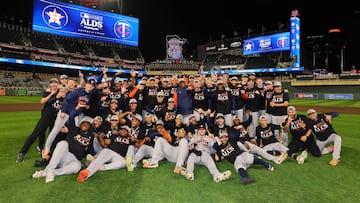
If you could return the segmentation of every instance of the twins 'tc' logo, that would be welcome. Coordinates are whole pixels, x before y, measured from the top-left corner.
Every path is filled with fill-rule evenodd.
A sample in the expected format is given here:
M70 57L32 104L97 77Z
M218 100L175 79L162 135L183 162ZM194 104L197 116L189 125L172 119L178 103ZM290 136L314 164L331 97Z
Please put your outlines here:
M130 38L132 34L132 30L130 24L127 22L122 20L118 20L114 25L114 32L117 37L121 39L125 39Z
M277 39L277 46L283 48L283 47L287 47L289 44L289 39L286 37L281 37Z

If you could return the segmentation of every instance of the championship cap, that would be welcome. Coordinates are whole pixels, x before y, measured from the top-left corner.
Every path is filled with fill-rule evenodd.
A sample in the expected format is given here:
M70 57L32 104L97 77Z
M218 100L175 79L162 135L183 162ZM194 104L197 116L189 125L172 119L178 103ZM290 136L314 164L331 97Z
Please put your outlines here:
M112 115L110 118L110 120L114 120L119 121L119 117L116 115Z
M176 119L183 119L183 115L181 114L177 114L176 117Z
M308 109L307 111L307 115L309 115L313 113L316 113L316 110L314 109Z
M164 122L162 120L158 120L156 123L156 125L164 125Z
M235 76L234 76L230 78L230 81L234 80L238 80L239 79Z
M223 84L223 81L221 80L217 80L216 84L218 85Z
M94 116L94 120L98 120L102 122L103 120L104 119L100 116L96 116L95 118Z
M59 83L59 80L56 78L51 78L49 82L51 83L54 82Z
M261 115L259 118L259 120L266 119L267 121L267 116L265 115Z
M169 102L173 103L174 101L174 99L172 97L168 99L168 104Z
M137 114L133 115L133 118L137 119L138 121L142 122L142 120L143 120L141 115L140 114Z
M220 138L224 136L228 137L228 133L227 132L222 130L222 131L219 132L219 136Z
M64 74L60 76L60 80L64 79L68 79L68 76L65 74Z
M273 84L274 87L278 87L282 86L281 82L277 81L276 80Z
M143 85L145 85L146 84L144 80L140 80L138 84Z
M83 118L82 119L80 123L87 122L91 124L93 121L94 120L90 117L86 116Z
M257 75L253 72L248 75L252 76L256 76Z
M296 111L296 108L293 106L288 106L287 109L287 111L294 110L292 111Z
M179 84L180 82L184 82L186 81L182 78L179 78Z
M218 113L216 116L216 120L217 119L221 117L224 118L224 115L222 113Z
M120 77L116 77L114 81L116 83L121 82L121 78Z
M132 130L126 125L120 126L121 129L125 129L129 132Z
M158 93L157 91L157 96L164 96L164 92L163 91L159 91Z
M137 100L134 98L133 98L129 100L129 104L133 103L137 103Z
M270 81L266 81L265 84L268 85L272 85L272 82Z
M243 74L242 77L248 77L248 75L247 74Z
M118 100L117 99L113 99L109 102L111 103L115 103L118 104Z

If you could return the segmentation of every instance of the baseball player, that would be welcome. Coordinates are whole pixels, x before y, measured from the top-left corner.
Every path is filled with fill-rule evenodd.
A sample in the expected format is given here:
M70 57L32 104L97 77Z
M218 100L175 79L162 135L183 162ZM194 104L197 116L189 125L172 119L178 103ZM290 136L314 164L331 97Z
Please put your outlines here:
M332 152L332 160L328 163L332 166L337 166L340 160L341 145L342 141L341 136L338 135L335 131L331 123L331 120L333 116L330 114L318 114L315 109L308 109L307 112L308 117L311 119L311 126L312 130L316 137L317 138L316 143L319 148L321 152L321 154L326 154ZM333 143L334 144L326 148L326 145L331 144L329 143Z
M177 133L177 137L169 132L170 131L165 130L163 121L159 120L156 125L156 128L159 135L155 142L153 154L152 158L148 161L143 161L143 168L156 168L159 166L158 163L161 160L166 159L170 162L176 163L175 170L174 168L174 173L180 173L182 167L188 155L188 141L185 137L187 132L184 129ZM182 136L181 140L177 138Z
M252 164L259 164L271 171L274 171L274 167L268 163L248 152L242 150L238 147L236 142L234 140L230 140L228 135L224 132L220 137L221 144L220 145L217 151L215 158L217 161L224 158L225 159L234 165L235 170L238 172L241 177L241 179L240 183L245 185L250 184L255 182L255 179L249 177L247 170Z
M69 93L65 98L62 106L60 110L57 115L57 117L55 121L54 126L50 132L45 143L45 147L42 152L42 157L45 159L49 159L50 148L57 135L60 131L63 126L68 122L73 123L76 116L80 115L85 108L89 108L89 102L91 99L93 93L96 93L95 89L96 83L95 79L91 78L87 82L85 88L78 88Z
M116 132L115 134L114 130L108 138L110 143L103 149L99 153L96 158L92 161L88 167L80 172L77 178L78 183L82 183L83 182L93 175L96 171L116 170L121 168L125 168L126 164L125 158L129 146L132 142L129 135L130 129L128 126L124 125L120 127L120 131ZM115 119L111 121L118 124L118 120Z
M33 131L29 136L21 149L19 154L16 159L16 162L19 163L24 161L24 157L30 147L37 137L39 137L39 144L38 146L41 152L45 141L45 135L47 128L51 129L54 124L56 116L61 106L64 99L68 92L66 85L60 85L59 89L59 80L53 77L50 81L50 87L46 89L40 102L40 103L44 105L41 112L41 116Z
M207 167L215 182L220 182L227 179L231 176L231 172L232 171L228 170L222 173L219 171L212 156L211 157L210 151L214 144L214 139L208 136L206 132L205 126L201 124L198 129L196 134L190 139L189 144L189 155L187 161L187 167L181 170L181 174L189 180L194 180L194 164L200 165L204 165Z
M294 159L297 160L298 164L303 164L307 156L307 150L309 150L312 155L316 157L320 157L321 153L318 147L315 142L312 134L311 125L309 119L304 115L297 114L296 110L294 106L288 106L287 109L287 118L283 119L281 126L285 132L290 131L292 136L292 138L288 146L289 150L287 152L280 155L280 160L281 162L289 156ZM296 152L300 149L303 150L301 154L297 156Z
M49 163L44 170L40 170L33 173L32 177L35 178L45 177L45 182L48 183L54 181L56 175L57 176L78 173L81 168L81 164L80 160L85 156L88 149L92 144L94 137L91 126L92 121L88 117L84 117L81 121L79 127L74 126L69 126L69 131L67 135L66 140L60 141L56 146L53 152Z
M270 124L268 124L266 115L261 115L260 118L260 124L256 129L256 137L257 145L261 147L264 151L269 152L271 152L276 151L282 153L286 153L289 149L279 141L278 141L276 137L280 137L280 141L282 136L281 135L277 136L276 135L280 133L281 133L280 127L276 125ZM281 164L284 160L279 158L274 160L277 164Z

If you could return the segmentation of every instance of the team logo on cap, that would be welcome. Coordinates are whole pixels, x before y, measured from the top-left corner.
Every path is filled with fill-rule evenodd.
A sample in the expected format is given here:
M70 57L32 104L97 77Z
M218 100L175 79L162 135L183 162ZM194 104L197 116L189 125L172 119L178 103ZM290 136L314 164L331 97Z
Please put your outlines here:
M127 22L123 20L118 20L114 25L114 32L117 37L121 39L126 39L131 37L132 33L132 29L130 23Z
M54 29L60 29L66 26L68 22L69 18L66 12L61 8L57 6L52 5L48 5L50 6L45 7L42 12L42 17L45 23L50 27Z

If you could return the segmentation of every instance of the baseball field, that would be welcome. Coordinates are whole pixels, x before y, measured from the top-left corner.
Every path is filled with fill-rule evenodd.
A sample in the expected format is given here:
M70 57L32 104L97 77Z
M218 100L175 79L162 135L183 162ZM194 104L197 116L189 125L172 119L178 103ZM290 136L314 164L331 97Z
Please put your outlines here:
M272 163L275 167L275 171L269 171L259 166L252 165L248 170L249 175L256 180L256 183L245 186L240 184L240 177L231 164L224 161L216 162L220 171L231 170L232 174L229 180L218 183L214 182L206 167L202 166L195 166L195 181L189 181L180 175L175 175L172 171L176 164L165 161L160 162L160 167L155 169L143 169L140 164L132 173L124 169L112 171L99 172L83 183L79 183L75 180L78 174L56 177L54 182L46 184L44 178L34 179L31 176L34 171L42 169L34 166L35 160L39 160L41 156L36 150L37 140L27 154L23 163L16 163L15 159L26 139L31 133L40 117L40 97L9 97L1 96L0 101L0 147L1 151L0 160L0 194L1 202L145 202L224 202L228 203L249 202L358 202L360 198L359 190L360 186L360 130L359 126L360 116L360 101L291 100L290 104L295 106L300 114L310 107L320 112L337 111L341 114L331 122L342 140L341 163L335 167L327 165L331 158L330 154L317 158L310 155L303 165L299 165L295 160L288 159L280 165Z

